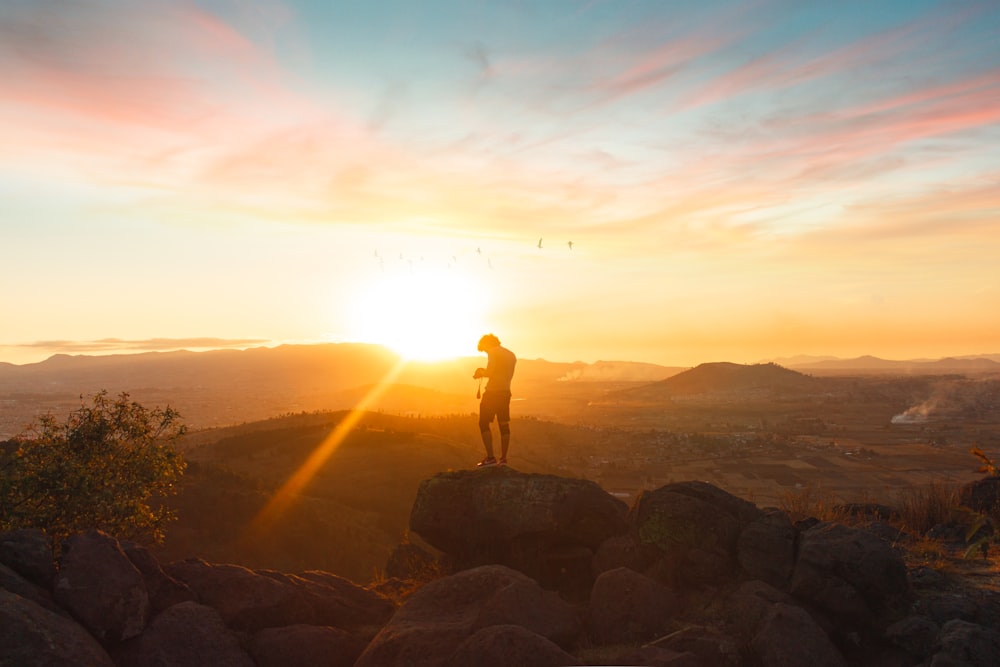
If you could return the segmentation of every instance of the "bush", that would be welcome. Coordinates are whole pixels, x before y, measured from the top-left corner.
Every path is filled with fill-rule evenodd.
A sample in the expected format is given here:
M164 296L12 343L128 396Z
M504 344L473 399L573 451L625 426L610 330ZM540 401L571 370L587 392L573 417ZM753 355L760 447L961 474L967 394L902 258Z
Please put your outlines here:
M44 530L56 541L73 533L96 528L118 537L147 542L162 541L164 525L173 517L167 508L153 503L174 492L174 485L184 471L185 463L174 447L175 442L185 431L177 412L170 408L148 410L123 393L113 400L103 391L93 396L90 406L83 403L62 424L51 414L41 416L12 442L17 448L0 456L0 529L37 528Z

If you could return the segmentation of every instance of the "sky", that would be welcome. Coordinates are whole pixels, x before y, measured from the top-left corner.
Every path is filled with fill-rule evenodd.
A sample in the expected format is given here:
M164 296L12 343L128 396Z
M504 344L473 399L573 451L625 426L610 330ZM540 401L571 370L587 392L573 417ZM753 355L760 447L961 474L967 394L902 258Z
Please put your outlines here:
M475 355L479 335L491 331L521 357L565 361L627 360L686 366L713 361L745 363L796 355L905 359L1000 353L1000 2L987 1L638 0L315 0L1 0L0 25L0 361L32 364L56 353L87 354L345 341L381 342L413 357Z

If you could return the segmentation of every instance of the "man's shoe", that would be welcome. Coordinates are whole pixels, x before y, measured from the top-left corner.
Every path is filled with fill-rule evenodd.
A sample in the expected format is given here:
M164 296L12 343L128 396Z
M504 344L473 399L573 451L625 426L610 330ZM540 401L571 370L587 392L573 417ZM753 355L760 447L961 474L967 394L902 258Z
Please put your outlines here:
M498 465L502 466L506 466L507 464L507 458L503 457L499 459L498 464Z
M497 460L493 457L487 457L477 464L477 467L491 467L497 465Z

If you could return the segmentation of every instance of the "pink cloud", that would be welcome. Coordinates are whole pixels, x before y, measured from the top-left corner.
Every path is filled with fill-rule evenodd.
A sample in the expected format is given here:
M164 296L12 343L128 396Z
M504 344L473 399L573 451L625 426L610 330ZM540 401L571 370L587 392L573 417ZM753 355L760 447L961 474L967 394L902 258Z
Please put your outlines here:
M0 39L0 114L17 124L0 131L0 136L25 151L45 149L120 156L129 160L140 154L162 158L188 150L202 152L273 131L276 126L326 119L328 123L351 123L289 90L273 54L261 48L218 17L187 3L136 2L122 7L90 2L46 12L47 5L7 18Z

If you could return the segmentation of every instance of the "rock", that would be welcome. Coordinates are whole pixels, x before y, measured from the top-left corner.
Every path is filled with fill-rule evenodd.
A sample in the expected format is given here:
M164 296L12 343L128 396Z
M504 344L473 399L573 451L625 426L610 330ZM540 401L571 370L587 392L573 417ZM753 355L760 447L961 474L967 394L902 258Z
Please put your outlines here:
M807 612L799 607L776 602L763 622L759 631L752 641L753 649L763 667L787 667L791 665L808 665L812 667L847 667L847 662L827 636Z
M581 664L578 660L551 641L519 625L496 625L480 629L460 644L444 663L448 667L467 667L471 665L478 667L507 667L511 665L517 665L521 667L557 667Z
M499 620L520 625L536 634L554 633L550 640L559 639L556 630L570 626L576 621L568 616L576 611L541 592L530 593L527 589L539 586L524 574L501 565L485 565L432 581L413 593L379 632L358 659L355 667L376 667L441 665L457 647L477 631ZM517 609L513 604L519 600L525 603L545 604L545 608ZM509 586L518 586L517 593L505 592Z
M741 566L748 575L785 591L789 590L792 573L794 569L797 532L787 514L779 510L769 510L756 520L746 526L740 534L738 541L738 559Z
M628 515L629 523L636 529L641 544L654 545L659 549L661 563L647 571L674 585L718 583L737 574L737 541L745 525L761 517L761 511L751 504L709 484L700 482L683 482L640 493Z
M836 615L866 624L872 617L904 599L909 592L906 568L900 554L879 538L865 531L834 523L821 523L800 534L799 552L791 584L791 591L796 597L807 600Z
M386 563L385 576L390 578L409 579L428 579L435 575L440 567L436 557L417 545L406 542L395 545L390 553Z
M30 582L46 590L51 590L55 580L56 570L50 538L40 529L19 529L0 533L0 562Z
M921 616L910 616L894 623L887 628L885 634L886 639L912 656L923 659L929 657L932 653L937 640L939 628L934 622Z
M574 646L582 632L582 624L577 609L554 592L543 589L534 581L526 578L517 580L498 590L482 605L474 624L475 628L484 628L496 625L521 625L546 638L567 651Z
M601 543L594 555L592 561L592 568L594 576L619 567L627 567L638 572L644 572L659 558L659 550L654 546L641 544L637 536L630 533L613 536Z
M737 644L733 638L707 627L695 626L689 626L681 630L673 633L653 643L656 647L663 648L682 654L689 653L696 655L700 667L741 667L744 663Z
M267 627L274 627L300 623L314 624L315 616L311 607L304 603L294 587L240 566L225 564L210 564L198 559L191 559L164 565L164 571L173 578L187 585L197 596L199 602L216 610L227 626L235 630L254 632Z
M342 629L326 626L292 625L287 627L267 628L258 633L250 642L248 649L257 667L352 667L367 643L365 639Z
M0 563L0 588L25 598L55 613L69 617L67 613L53 601L48 591L30 582L14 571Z
M0 665L43 667L62 667L66 665L86 665L94 667L114 667L114 662L96 640L82 627L65 616L58 614L14 593L0 589Z
M421 483L410 516L410 529L435 548L447 554L457 570L492 563L505 565L524 572L551 589L589 588L592 581L588 559L603 541L625 531L626 505L593 482L547 475L529 474L503 467L489 470L467 470L441 473ZM583 582L576 580L585 565Z
M627 649L614 657L614 663L620 665L641 665L645 667L703 667L702 663L696 654L689 652L682 653L654 646L642 646L642 647Z
M964 484L959 491L959 501L961 505L969 508L974 511L986 514L996 511L1000 506L1000 476L992 476Z
M113 644L136 636L143 631L152 613L151 605L142 575L130 561L114 538L100 531L88 531L65 540L54 589L54 600L69 612L102 643Z
M912 586L925 589L943 588L947 586L947 578L942 574L936 570L926 566L920 565L914 567L908 571L908 577Z
M371 626L383 626L395 611L395 606L389 599L378 593L358 585L342 577L324 571L308 571L300 575L289 575L267 570L261 570L260 574L274 578L295 588L314 613L316 625L326 625L350 629Z
M935 657L933 664L937 664L938 654L943 653L955 660L973 667L994 667L1000 663L1000 631L965 621L961 620L953 620L944 624L939 635L938 640L941 650Z
M762 581L752 580L742 584L728 599L724 606L727 620L734 629L737 637L742 641L748 644L757 633L761 623L775 603L794 604L794 599L788 594Z
M149 550L137 544L129 542L120 542L123 551L132 563L139 571L143 577L153 610L158 612L181 602L195 600L195 595L189 587L166 574L162 569L159 563Z
M324 572L306 572L301 577L267 570L255 571L240 566L209 564L197 558L168 564L164 569L171 576L187 585L196 593L199 601L217 610L228 626L236 630L255 632L265 628L300 624L333 626L347 628L369 625L382 625L393 613L394 607L388 599L340 577Z
M931 619L939 625L943 625L949 621L960 619L971 622L975 622L979 611L978 605L970 596L964 593L945 593L931 595L924 595L920 601L920 605Z
M588 624L591 638L598 644L606 644L646 642L664 635L678 610L678 596L655 580L626 568L618 568L602 573L595 582L590 598Z
M152 665L187 667L203 666L208 667L256 667L250 656L241 646L238 637L227 628L218 612L211 608L192 601L185 601L168 608L154 618L147 629L138 637L123 644L116 654L116 661L119 667L146 667Z

